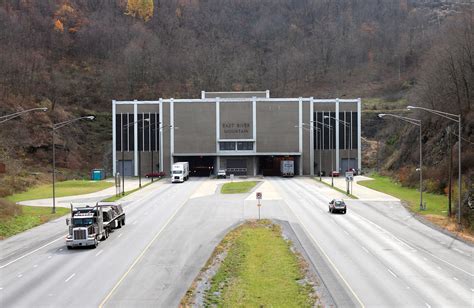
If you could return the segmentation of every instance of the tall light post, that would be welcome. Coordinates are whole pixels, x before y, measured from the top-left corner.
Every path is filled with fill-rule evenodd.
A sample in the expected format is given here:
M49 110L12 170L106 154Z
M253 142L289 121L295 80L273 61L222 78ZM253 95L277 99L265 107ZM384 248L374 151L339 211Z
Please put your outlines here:
M422 148L422 124L421 120L413 118L405 117L393 114L381 114L377 115L381 118L386 117L391 117L396 118L403 121L419 127L419 179L420 201L420 210L426 210L426 209L423 204L423 174L422 169L423 165Z
M331 172L330 170L331 178L331 186L334 186L334 177L333 173L334 167L334 153L335 149L333 149L333 145L334 131L333 127L329 124L324 123L316 120L314 120L311 122L319 124L325 127L329 128L330 132L329 137L330 135L329 145L332 151L331 152ZM321 176L320 179L321 181Z
M461 137L462 133L461 128L462 130L461 123L461 114L453 114L427 108L414 106L407 106L407 109L411 110L414 109L420 109L445 118L457 123L458 123L458 187L458 211L457 222L460 228L461 220L461 207L462 189L461 185L462 180L461 157L461 145L462 141Z
M0 116L0 124L1 124L27 113L35 111L41 111L45 112L49 109L46 107L40 107L38 108L34 108L26 110L21 111L14 113L2 116Z
M321 129L317 127L313 127L313 131L314 130L318 132L319 140L318 138L319 152L319 162L318 169L319 173L320 181L322 181L321 176L321 140L322 138ZM302 128L310 131L310 129L305 127ZM309 124L303 123L301 124L305 125L307 125ZM294 126L297 128L300 126Z
M154 181L153 172L154 174L154 169L153 156L154 152L152 148L151 153L151 175L152 173L151 179L152 183ZM157 122L159 123L158 129L160 132L164 132L164 128L172 129L173 127L173 125L162 125L161 122ZM157 128L153 128L152 131L155 131L156 129ZM175 127L173 128L177 129L180 127ZM158 146L157 144L156 146Z
M350 134L349 144L347 147L347 153L348 159L347 168L349 172L350 170L350 150L353 150L350 148L352 144L352 132L349 132L350 127L350 123L330 116L324 116L325 119L334 119L334 120L339 122L342 123Z
M53 186L53 202L52 213L54 214L56 211L56 200L55 183L56 179L55 174L55 167L56 163L55 158L55 131L65 126L73 123L77 121L85 119L90 120L94 120L96 116L83 116L85 117L80 117L76 118L66 121L58 123L54 123L52 127L52 162L53 166L52 170Z
M125 190L124 183L125 185L124 176L124 143L123 138L122 136L121 148L122 168L122 196L126 195L125 194ZM144 122L150 122L149 118L145 119L142 119L122 126L122 134L125 130L125 129L137 123ZM139 150L138 157L138 162L139 166L138 170L139 178L139 186L141 189L141 154ZM139 128L139 132L140 130L142 128Z

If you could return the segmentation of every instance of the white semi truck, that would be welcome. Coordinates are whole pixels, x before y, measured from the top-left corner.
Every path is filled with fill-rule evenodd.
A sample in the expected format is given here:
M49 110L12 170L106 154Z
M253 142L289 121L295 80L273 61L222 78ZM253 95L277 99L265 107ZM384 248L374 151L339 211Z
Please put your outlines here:
M120 228L125 224L125 214L120 203L103 202L101 203L97 203L93 206L74 207L71 203L71 218L66 219L66 222L69 227L69 233L66 238L66 245L68 249L76 247L84 247L91 246L95 249L101 240L106 240L113 229Z
M187 162L179 162L172 165L172 174L171 179L172 183L178 182L182 182L186 181L189 177L189 163Z
M281 160L280 164L280 168L281 174L283 177L293 177L294 175L294 161L292 160Z

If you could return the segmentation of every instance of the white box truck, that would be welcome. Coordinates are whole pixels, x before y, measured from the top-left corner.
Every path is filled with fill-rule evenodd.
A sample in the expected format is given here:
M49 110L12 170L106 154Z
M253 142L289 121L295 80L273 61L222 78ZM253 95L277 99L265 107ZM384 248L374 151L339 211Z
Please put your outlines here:
M290 160L282 160L280 164L280 168L281 174L283 177L293 177L294 175L294 161Z
M172 165L172 175L171 179L172 183L178 182L182 182L186 181L189 177L189 163L187 162L179 162Z

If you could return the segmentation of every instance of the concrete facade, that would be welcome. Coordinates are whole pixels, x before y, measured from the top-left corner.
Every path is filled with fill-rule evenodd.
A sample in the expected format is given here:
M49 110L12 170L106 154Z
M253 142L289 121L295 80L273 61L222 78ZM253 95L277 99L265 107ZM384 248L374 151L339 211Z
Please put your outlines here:
M133 176L162 171L168 174L172 164L178 161L189 161L194 175L204 175L215 174L220 169L227 169L228 173L252 175L276 175L280 159L291 159L295 161L295 174L306 175L315 175L321 170L328 174L333 170L343 172L348 168L361 169L360 152L360 99L316 99L312 97L288 98L270 98L270 91L246 92L208 92L202 91L200 99L160 99L156 101L112 101L113 125L113 174L121 170L122 150L124 159L133 163Z

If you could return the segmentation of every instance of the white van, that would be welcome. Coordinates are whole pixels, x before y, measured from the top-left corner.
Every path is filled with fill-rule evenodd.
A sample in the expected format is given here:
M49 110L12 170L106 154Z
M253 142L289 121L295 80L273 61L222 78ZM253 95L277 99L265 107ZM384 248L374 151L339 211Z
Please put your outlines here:
M187 162L179 162L172 165L172 172L171 179L172 183L178 182L182 182L186 181L189 177L189 163Z

